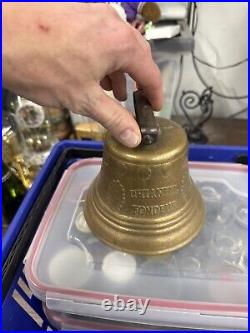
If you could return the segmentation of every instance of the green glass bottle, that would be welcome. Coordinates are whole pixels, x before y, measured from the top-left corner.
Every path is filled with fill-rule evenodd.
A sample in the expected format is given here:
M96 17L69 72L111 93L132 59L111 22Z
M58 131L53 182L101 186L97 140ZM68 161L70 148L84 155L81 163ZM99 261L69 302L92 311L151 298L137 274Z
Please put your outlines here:
M20 179L17 176L13 170L9 168L6 164L2 162L2 205L4 218L5 222L10 223L19 207L27 191Z

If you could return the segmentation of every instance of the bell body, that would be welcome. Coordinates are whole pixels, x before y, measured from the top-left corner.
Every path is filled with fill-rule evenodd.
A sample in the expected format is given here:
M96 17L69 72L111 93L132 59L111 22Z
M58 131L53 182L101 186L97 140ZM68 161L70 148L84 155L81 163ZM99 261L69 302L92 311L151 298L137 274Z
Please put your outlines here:
M173 251L182 247L193 239L201 229L204 218L204 207L202 199L189 174L187 155L187 140L185 132L178 124L165 119L159 118L160 132L158 139L154 144L130 149L121 145L108 133L106 137L103 160L100 173L92 184L88 192L84 213L87 223L94 234L100 239L111 246L123 251L143 255L155 255Z

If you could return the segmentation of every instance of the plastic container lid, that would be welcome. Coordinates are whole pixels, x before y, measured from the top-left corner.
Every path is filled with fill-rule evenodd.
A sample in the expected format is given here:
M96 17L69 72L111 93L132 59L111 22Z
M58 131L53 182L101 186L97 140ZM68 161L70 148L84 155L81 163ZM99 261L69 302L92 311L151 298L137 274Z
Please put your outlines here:
M84 206L86 191L100 169L101 159L87 159L74 163L68 168L60 182L45 213L26 257L25 274L30 287L34 294L45 303L49 309L65 313L128 321L164 325L169 324L188 327L222 327L245 328L247 324L247 287L248 253L247 239L248 217L247 188L248 168L242 165L211 163L190 163L190 173L200 190L206 205L206 221L203 229L197 238L187 246L173 253L156 257L136 256L116 251L95 238L89 229L84 218ZM137 311L118 311L113 308L109 311L103 308L102 302L105 298L114 301L114 295L125 301L132 298L136 300ZM144 314L140 315L140 301L144 303L149 298L148 308Z
M51 325L57 329L57 330L68 331L96 330L101 331L140 331L165 330L164 327L155 326L144 324L132 323L103 319L90 317L86 317L74 315L67 314L54 311L47 308L45 304L43 304L43 309L46 316Z

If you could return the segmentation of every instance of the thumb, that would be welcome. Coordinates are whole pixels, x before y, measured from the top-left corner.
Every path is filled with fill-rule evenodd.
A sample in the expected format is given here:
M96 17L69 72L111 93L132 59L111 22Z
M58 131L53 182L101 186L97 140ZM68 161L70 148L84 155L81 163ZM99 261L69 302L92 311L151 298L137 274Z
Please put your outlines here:
M141 141L141 136L139 128L137 123L131 114L117 101L110 97L102 90L100 86L96 86L92 92L93 100L90 107L88 111L90 117L99 122L106 128L111 132L111 133L119 142L128 147L133 148L139 145Z

